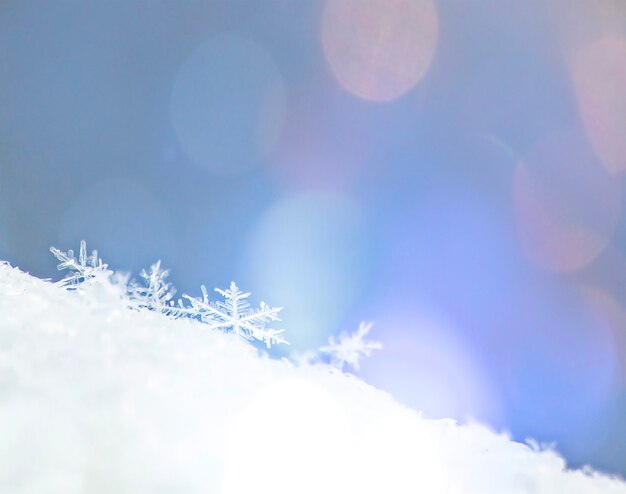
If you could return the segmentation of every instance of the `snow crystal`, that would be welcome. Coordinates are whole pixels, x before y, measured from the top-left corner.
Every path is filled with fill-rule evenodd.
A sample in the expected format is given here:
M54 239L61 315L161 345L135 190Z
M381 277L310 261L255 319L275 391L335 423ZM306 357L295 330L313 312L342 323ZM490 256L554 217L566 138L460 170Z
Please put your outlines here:
M106 277L112 273L97 255L97 251L93 250L91 255L87 255L86 243L83 239L80 244L79 258L77 260L72 249L64 252L54 247L49 248L52 253L60 262L57 267L58 270L69 270L65 278L59 281L59 284L69 289L74 289L83 284L88 284L98 278Z
M366 357L370 356L373 350L379 350L383 347L379 341L367 340L365 338L374 324L361 322L359 328L356 333L350 334L343 332L339 337L337 342L332 335L329 339L329 344L319 349L320 352L330 355L332 364L342 371L344 364L347 364L357 371L361 367L359 363L362 357Z
M139 274L143 282L142 284L134 280L128 285L128 294L131 302L131 306L141 309L145 309L164 313L168 314L172 312L173 298L176 292L170 283L166 281L170 271L161 268L161 261L159 260L150 266L149 271L143 270Z
M185 315L191 317L196 317L211 329L216 329L228 333L233 333L247 340L256 339L265 343L268 348L275 343L288 343L282 336L283 331L265 327L267 323L280 320L277 315L283 308L272 308L261 301L259 308L252 308L247 299L251 294L240 291L235 282L231 282L230 288L225 290L217 288L214 290L224 297L225 301L210 301L205 285L201 285L202 297L192 297L188 295L183 295L184 299L188 301L189 306L179 305L178 315Z
M80 245L80 256L76 259L72 250L64 252L54 247L50 249L54 256L61 262L58 266L59 271L68 269L69 273L57 284L70 290L88 290L101 292L102 296L123 300L129 308L159 312L174 318L187 318L199 320L211 329L234 334L248 341L256 340L265 344L268 349L275 344L288 344L283 335L284 330L266 327L269 322L280 321L278 314L283 308L273 308L262 302L254 309L246 299L252 294L242 292L233 281L226 291L218 288L214 290L225 298L224 302L210 300L205 286L201 285L202 297L192 297L186 294L176 304L173 299L176 291L166 279L169 275L169 270L162 269L160 260L154 263L147 272L144 268L140 273L141 283L135 280L129 281L130 275L109 270L98 256L96 249L88 256L84 239Z

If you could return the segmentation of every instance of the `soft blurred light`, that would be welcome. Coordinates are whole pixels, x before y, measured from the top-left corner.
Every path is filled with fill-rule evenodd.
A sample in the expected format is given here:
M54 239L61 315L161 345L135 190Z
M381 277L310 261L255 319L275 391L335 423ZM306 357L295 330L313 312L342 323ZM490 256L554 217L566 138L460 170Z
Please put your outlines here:
M528 436L551 438L578 458L582 458L602 440L592 435L598 419L614 392L618 368L615 336L609 321L579 293L575 292L559 311L554 309L544 315L535 328L529 328L528 336L507 341L505 367L501 378L505 381L511 410L510 417L516 428L523 428Z
M171 101L172 123L181 146L196 165L219 174L240 174L257 166L273 146L282 129L286 103L285 90L282 77L268 52L258 45L244 38L230 35L221 35L213 37L196 48L180 68L174 84Z
M322 42L327 61L336 78L347 90L364 99L374 101L387 101L395 99L407 92L424 76L430 66L437 43L439 26L437 12L433 0L327 0L323 14L321 32Z
M306 349L315 348L325 342L328 335L335 330L360 292L365 274L364 266L360 265L363 246L361 215L358 205L348 196L322 191L314 191L286 199L277 203L264 214L253 233L249 243L244 272L251 277L251 290L262 294L268 302L286 307L281 314L284 326L289 328L289 341L295 349Z
M315 91L311 91L301 97L290 106L284 131L275 149L268 169L279 181L291 187L308 188L336 188L343 189L353 183L362 173L369 145L355 128L359 129L350 118L345 126L337 123L346 121L341 114L346 115L345 109L332 104L332 111L319 111L326 101Z
M594 41L581 48L574 56L571 66L572 78L581 117L587 133L597 153L608 170L613 173L626 171L626 39L622 37L611 37Z
M171 256L175 243L172 221L168 212L158 197L134 180L110 179L97 182L78 196L62 217L56 246L64 250L72 248L76 250L81 239L86 239L88 249L97 249L104 261L117 268L137 270L139 267L146 266L158 259L164 259Z
M389 391L401 401L423 412L428 417L434 418L449 417L461 420L471 417L488 418L496 421L501 413L499 398L485 370L470 347L459 338L460 333L441 317L416 307L420 301L412 300L406 291L400 289L398 293L390 294L388 299L372 317L376 321L377 337L383 344L384 352L363 362L359 375L372 384ZM412 302L413 308L408 308Z
M614 350L616 353L616 363L615 376L618 385L622 388L626 386L626 310L610 292L600 286L590 285L584 285L580 287L581 295L585 303L596 317L606 325L601 326L602 331L598 334L598 338L611 338Z
M621 37L625 35L626 17L626 4L620 1L610 0L595 0L591 2L584 0L550 0L546 6L552 18L552 25L557 35L557 42L565 55L565 60L570 59L582 47L605 37Z
M543 267L556 270L574 270L589 264L605 248L613 233L620 215L622 195L620 186L605 170L595 155L585 144L583 136L570 132L549 136L538 142L529 150L518 164L514 175L513 192L517 221L522 242L529 256Z

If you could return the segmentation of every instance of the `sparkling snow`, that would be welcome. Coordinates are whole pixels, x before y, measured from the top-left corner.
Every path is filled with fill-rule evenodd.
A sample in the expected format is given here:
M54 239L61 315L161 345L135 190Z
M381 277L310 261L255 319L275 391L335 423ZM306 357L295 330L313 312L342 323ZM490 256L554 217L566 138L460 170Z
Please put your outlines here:
M624 482L587 471L568 471L557 453L518 443L478 425L456 425L452 420L428 420L394 402L390 396L326 365L295 364L269 358L235 335L209 331L197 321L175 320L155 311L127 310L115 285L101 282L73 292L35 278L5 264L0 264L0 492L9 494L192 493L241 494L278 493L414 493L445 494L538 493L626 493Z

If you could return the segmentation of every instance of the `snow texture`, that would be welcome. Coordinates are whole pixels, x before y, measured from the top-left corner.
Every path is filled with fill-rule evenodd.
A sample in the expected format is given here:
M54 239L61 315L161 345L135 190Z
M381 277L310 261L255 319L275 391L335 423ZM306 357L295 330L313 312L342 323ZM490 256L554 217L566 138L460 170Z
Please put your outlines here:
M69 290L31 276L0 262L0 492L11 494L140 494L145 493L210 494L363 493L495 494L508 493L626 494L626 483L589 471L568 471L563 460L553 451L518 443L478 425L458 425L450 420L428 420L361 381L328 365L297 365L285 360L273 360L233 334L210 331L197 320L171 318L157 311L129 311L119 285L91 282L80 290Z
M352 334L342 333L337 342L332 335L329 339L329 344L319 349L321 353L326 353L330 356L332 364L342 371L344 364L347 364L355 370L359 370L361 358L370 356L373 350L379 350L383 347L380 342L372 340L366 340L365 338L374 324L361 322L358 331Z

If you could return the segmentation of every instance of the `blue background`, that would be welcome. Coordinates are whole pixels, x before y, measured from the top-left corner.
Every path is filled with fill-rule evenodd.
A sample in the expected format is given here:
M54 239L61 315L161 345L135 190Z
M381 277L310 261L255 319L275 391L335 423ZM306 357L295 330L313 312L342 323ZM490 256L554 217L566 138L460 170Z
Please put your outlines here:
M556 445L572 465L590 464L605 471L626 473L626 230L622 199L626 151L626 9L621 2L569 0L476 0L312 1L110 0L106 2L7 0L0 5L0 257L40 277L58 277L48 246L76 249L83 238L115 269L137 272L160 257L180 292L198 295L200 285L226 287L233 278L258 301L284 306L284 327L293 352L315 349L341 330L355 330L361 320L375 321L373 335L385 348L363 363L360 376L429 416L481 420L519 440L529 437Z

